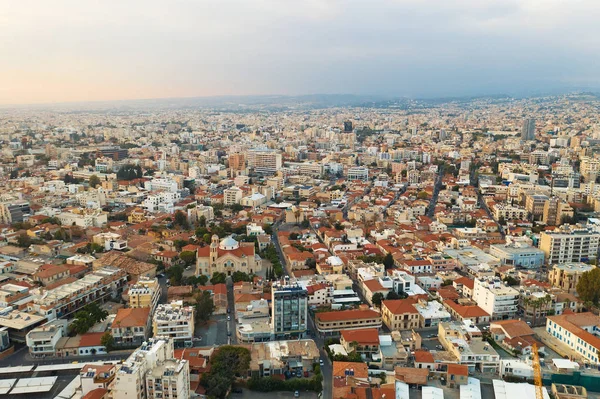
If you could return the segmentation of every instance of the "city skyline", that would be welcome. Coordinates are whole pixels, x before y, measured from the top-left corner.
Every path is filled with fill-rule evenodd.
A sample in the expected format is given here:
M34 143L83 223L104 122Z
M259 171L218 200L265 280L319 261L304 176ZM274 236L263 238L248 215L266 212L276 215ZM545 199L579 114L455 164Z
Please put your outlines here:
M225 95L301 95L317 93L338 93L419 98L490 95L496 94L523 95L598 88L600 80L593 65L598 65L598 28L593 24L600 13L600 5L590 1L565 2L532 0L479 2L464 0L449 4L437 0L422 4L411 1L341 2L312 1L290 4L264 0L247 2L177 2L165 9L159 2L106 2L94 4L65 1L50 5L35 1L0 5L0 21L6 33L0 40L5 57L0 66L3 82L0 86L0 105L220 96Z

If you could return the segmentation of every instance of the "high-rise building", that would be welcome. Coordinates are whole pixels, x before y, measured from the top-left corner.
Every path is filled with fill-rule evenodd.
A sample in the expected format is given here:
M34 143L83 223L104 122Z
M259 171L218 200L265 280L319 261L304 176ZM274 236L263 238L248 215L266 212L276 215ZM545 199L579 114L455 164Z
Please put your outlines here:
M283 284L275 285L272 290L272 326L275 339L292 338L299 338L304 337L307 329L307 316L308 294L304 288L296 284L291 283L286 280Z
M229 168L234 171L241 171L245 169L246 165L245 166L246 160L245 154L241 153L235 153L230 155L229 156Z
M5 224L10 224L24 221L24 217L31 213L30 206L29 202L25 201L17 201L13 202L8 202L0 203L0 223Z
M282 154L274 150L250 150L247 155L248 163L248 167L253 168L256 173L261 174L274 174L282 168Z
M521 134L521 140L524 141L531 141L535 140L535 119L531 118L530 118L523 120L523 124Z
M112 391L112 399L190 398L190 382L189 361L181 359L175 359L173 341L163 337L155 337L146 342L129 356L117 372Z
M351 121L345 121L344 124L344 133L348 133L353 131L353 125Z
M581 158L580 167L580 174L584 179L585 183L595 182L598 176L600 169L600 159L593 157L585 156Z
M547 264L560 264L564 263L585 261L592 258L596 258L600 242L600 233L586 228L577 228L572 226L566 225L555 231L541 233L539 248L545 253Z
M549 226L556 226L562 224L563 218L566 217L572 218L574 215L574 211L572 207L567 203L563 201L557 197L553 197L546 201L544 206L543 213L542 222Z

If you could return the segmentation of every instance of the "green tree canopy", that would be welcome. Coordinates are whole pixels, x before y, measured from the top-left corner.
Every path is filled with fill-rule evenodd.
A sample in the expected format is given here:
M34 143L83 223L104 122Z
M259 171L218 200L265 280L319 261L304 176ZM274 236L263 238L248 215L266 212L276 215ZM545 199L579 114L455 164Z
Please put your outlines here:
M195 296L195 307L196 317L198 321L206 322L210 318L213 313L215 309L214 303L210 291L200 291Z
M90 187L95 188L102 183L97 175L91 175L89 179L89 183Z
M195 261L196 257L196 253L193 251L184 251L180 253L179 258L183 261L184 261L186 265L192 265Z
M372 302L374 306L380 307L383 299L384 299L383 293L377 292L372 296Z
M595 268L591 270L582 274L577 284L576 289L579 297L582 301L591 303L595 305L599 304L600 296L600 268Z

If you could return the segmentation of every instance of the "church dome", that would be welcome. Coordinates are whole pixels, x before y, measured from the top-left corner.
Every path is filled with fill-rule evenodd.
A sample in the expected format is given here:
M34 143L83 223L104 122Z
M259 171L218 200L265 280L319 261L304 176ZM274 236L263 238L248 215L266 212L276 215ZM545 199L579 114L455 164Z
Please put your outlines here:
M230 236L223 239L220 243L219 248L223 250L234 250L238 248L239 248L239 242L234 239Z

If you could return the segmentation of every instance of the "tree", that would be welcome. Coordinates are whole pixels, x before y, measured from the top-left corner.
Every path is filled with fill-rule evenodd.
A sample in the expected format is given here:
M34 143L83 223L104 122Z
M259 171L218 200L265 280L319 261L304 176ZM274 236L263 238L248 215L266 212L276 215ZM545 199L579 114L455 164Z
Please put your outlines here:
M183 261L184 261L186 265L192 265L195 261L196 257L196 253L193 251L184 251L180 253L179 258Z
M102 183L97 175L91 175L89 179L89 186L93 188L95 188Z
M400 299L401 298L399 294L396 291L392 290L387 294L386 298L387 300L391 300Z
M29 247L32 243L32 241L30 237L27 234L23 233L17 237L17 244L19 247L23 247L25 248Z
M423 200L425 200L429 198L429 194L425 191L421 191L417 194L417 198Z
M173 265L175 266L172 266L166 270L166 276L170 279L170 283L175 286L176 285L181 285L181 282L184 270L182 266L177 265Z
M205 227L206 225L206 218L203 214L198 220L198 225L201 227Z
M576 288L579 298L584 302L588 302L597 305L600 299L600 268L595 268L591 270L582 274L577 284Z
M272 235L273 233L273 229L271 225L269 224L264 224L263 227L264 232L269 235Z
M198 321L204 322L208 321L213 313L215 309L214 303L210 291L201 291L196 294L195 299L195 307L196 317Z
M503 281L508 285L510 286L514 286L519 285L519 280L518 280L511 276L506 276Z
M391 253L387 253L384 258L383 261L384 266L386 270L388 270L394 268L395 264L394 258L393 257Z
M232 279L235 284L235 282L246 281L251 281L251 276L250 276L246 273L239 271L235 271L232 275Z
M313 258L308 258L307 260L306 258L305 264L308 268L312 269L316 268L316 260Z
M180 210L179 209L176 213L175 211L174 220L175 218L174 223L176 226L179 226L184 229L189 229L189 225L186 214Z
M105 347L107 352L110 352L114 347L114 338L110 332L106 331L101 338L101 345Z
M215 272L210 280L212 285L219 284L224 284L226 280L226 276L225 273L217 272Z
M383 299L384 299L383 293L377 292L372 296L372 302L374 306L380 307Z

